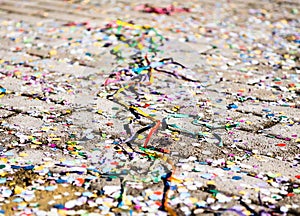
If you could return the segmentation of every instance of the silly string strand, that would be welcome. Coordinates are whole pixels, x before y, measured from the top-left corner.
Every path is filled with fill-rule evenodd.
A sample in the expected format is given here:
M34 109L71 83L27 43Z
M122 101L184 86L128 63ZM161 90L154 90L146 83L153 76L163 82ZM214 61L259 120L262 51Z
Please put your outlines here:
M156 53L160 51L160 47L162 46L165 39L161 34L159 34L155 28L146 25L140 26L142 25L136 25L132 23L119 20L114 21L116 22L112 22L106 25L106 27L100 30L110 36L113 36L119 41L123 43L118 44L111 49L111 54L115 55L118 60L124 60L125 58L123 53L123 49L128 48L132 48L136 50L136 52L143 51L149 53Z
M139 103L143 98L142 88L150 86L154 83L154 73L158 74L162 73L187 82L191 82L200 83L200 81L186 77L184 74L178 73L178 69L184 70L186 67L170 58L165 58L158 61L150 61L147 55L141 58L141 53L137 53L136 55L131 57L134 61L128 68L123 68L113 73L105 80L104 85L106 92L110 93L106 98L122 106L131 113L134 117L129 123L124 125L128 134L132 134L125 140L120 140L118 146L128 155L130 160L133 160L133 155L125 150L121 145L125 144L131 148L131 150L137 154L147 156L150 160L159 159L165 162L171 166L171 171L165 175L161 177L165 185L162 204L162 209L167 211L171 215L177 215L168 205L168 194L170 190L169 184L173 182L179 182L181 181L173 177L175 170L175 166L166 153L171 153L167 150L154 148L149 145L152 136L158 131L160 127L174 131L179 131L190 135L197 138L203 137L205 139L210 133L217 140L219 147L223 145L221 137L212 131L219 129L228 129L232 127L236 127L239 125L233 125L219 126L215 127L201 120L198 116L178 113L170 113L165 117L161 119L157 119L150 114L144 111ZM150 35L152 31L156 37L159 37L159 43L165 39L152 28L147 26L140 26L118 20L108 26L104 31L113 33L114 32L118 39L128 46L144 51L146 45L145 40L148 36L148 48L146 52L152 52L154 47L156 48L162 44L154 43L154 38ZM211 132L201 132L195 133L189 130L168 122L172 118L192 118L191 124L198 126L206 127ZM131 147L140 134L149 131L144 141L143 146L138 149L142 152L138 152ZM142 118L148 119L151 123L134 132L133 125ZM120 47L115 47L112 52L116 53L120 56ZM123 32L131 31L131 37L124 37ZM122 97L129 97L130 93L136 96L134 101L132 97L123 100ZM123 188L119 204L121 203L121 199L125 196L125 189ZM166 67L176 68L175 70L163 69ZM122 184L125 188L125 179Z

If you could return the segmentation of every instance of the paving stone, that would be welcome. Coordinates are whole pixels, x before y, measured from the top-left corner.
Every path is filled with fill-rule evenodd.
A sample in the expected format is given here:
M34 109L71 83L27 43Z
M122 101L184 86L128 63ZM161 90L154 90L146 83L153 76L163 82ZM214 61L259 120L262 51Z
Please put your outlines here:
M60 62L52 59L45 59L38 61L30 62L29 65L36 67L40 67L46 70L53 71L54 71L59 74L70 74L75 76L76 77L82 77L91 75L99 72L99 70L94 68L77 65L72 65L68 63L64 62Z
M212 89L219 89L219 91L240 96L251 97L257 98L257 99L261 100L272 101L276 101L281 98L280 97L280 93L279 95L275 90L275 93L272 89L260 88L255 86L251 86L239 83L227 82L221 82L219 83L214 85L209 88Z
M245 101L247 102L240 103L236 103L238 106L237 111L244 112L246 113L249 112L259 116L267 116L268 112L260 112L264 110L266 110L270 112L269 113L274 114L275 117L283 116L287 116L289 118L296 121L299 121L298 109L296 108L291 107L282 105L278 103L253 101Z
M300 126L299 121L298 123L290 124L287 122L288 123L283 123L277 124L273 126L266 131L266 133L279 136L280 137L284 138L288 138L295 142L297 140L299 140L300 134L298 133Z
M25 115L19 114L20 115L13 116L6 120L7 121L9 125L8 127L21 132L28 132L31 130L35 130L40 129L43 124L43 121L40 119L33 117Z
M21 14L17 12L13 13L9 12L9 13L0 16L3 19L7 20L11 20L22 21L27 23L36 25L38 24L42 24L47 26L48 24L46 23L49 23L53 21L53 19L41 19L40 17L31 15Z
M89 20L89 18L83 17L79 17L75 15L65 13L61 12L57 12L49 11L45 13L47 18L52 18L57 20L68 21L66 22L71 22L75 20L79 22L84 22Z
M42 89L43 87L38 83L39 84L35 83L34 84L29 81L30 82L25 82L19 79L11 77L7 77L2 80L0 80L0 85L7 89L9 91L15 92L18 93L25 93L23 92L30 93L36 93L42 91Z
M6 107L8 109L19 110L17 111L23 112L32 113L32 115L39 115L40 112L45 112L50 111L59 112L60 110L64 110L65 108L61 106L56 104L46 103L43 101L37 99L33 99L28 97L16 96L12 95L8 95L1 98L1 102L2 107Z
M15 113L10 111L0 109L0 116L1 120L3 118L5 118Z
M25 14L38 14L39 10L35 10L31 8L20 7L20 8L14 6L4 5L2 3L1 8L2 10L6 10L6 11L18 13Z
M259 155L267 155L272 157L276 157L276 156L284 158L285 160L292 161L299 152L299 148L295 144L294 142L288 141L283 141L279 139L276 139L268 137L264 134L255 134L238 130L230 131L227 135L222 135L222 138L225 145L230 145L235 146L244 150L250 151L257 150ZM283 142L287 145L284 147L277 146L277 144Z
M2 60L11 62L12 64L17 63L22 63L30 61L38 60L39 58L35 56L27 55L29 54L19 53L15 53L7 51L1 50L0 51L0 57Z

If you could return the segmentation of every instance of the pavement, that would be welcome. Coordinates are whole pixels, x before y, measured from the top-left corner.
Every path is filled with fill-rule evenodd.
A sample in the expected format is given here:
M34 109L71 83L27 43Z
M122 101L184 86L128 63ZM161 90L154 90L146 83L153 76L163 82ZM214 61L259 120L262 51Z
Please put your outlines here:
M0 0L0 214L7 215L300 215L300 51L300 3L295 0L254 1L246 0L172 2L168 0L138 1L118 0L112 1L80 0L61 1L57 0Z

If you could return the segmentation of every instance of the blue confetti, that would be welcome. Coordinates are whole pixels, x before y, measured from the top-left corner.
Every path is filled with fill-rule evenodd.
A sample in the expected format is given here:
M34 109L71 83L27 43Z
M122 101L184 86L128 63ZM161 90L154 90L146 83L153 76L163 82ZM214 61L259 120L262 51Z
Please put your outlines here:
M149 199L154 200L159 200L159 197L157 195L153 194L149 196Z
M19 197L14 199L11 201L18 203L23 202L23 199Z
M239 107L237 105L232 103L233 104L230 104L226 107L229 109L237 109Z
M0 87L0 93L6 93L6 89L2 87Z
M64 205L62 204L56 204L52 207L59 209L64 209Z
M93 196L93 193L88 191L85 192L84 193L83 191L82 196L89 197Z
M45 190L48 191L53 191L57 189L57 187L55 186L49 186L45 187Z
M233 176L232 179L235 180L241 180L243 178L239 176Z
M56 183L60 184L63 183L67 183L69 181L62 179L58 179L57 178Z
M203 174L200 176L205 179L213 179L214 177L214 175L207 173Z
M12 165L11 164L11 168L14 169L20 169L21 167L22 166Z
M25 170L30 170L34 169L35 166L33 165L30 165L28 166L21 167Z

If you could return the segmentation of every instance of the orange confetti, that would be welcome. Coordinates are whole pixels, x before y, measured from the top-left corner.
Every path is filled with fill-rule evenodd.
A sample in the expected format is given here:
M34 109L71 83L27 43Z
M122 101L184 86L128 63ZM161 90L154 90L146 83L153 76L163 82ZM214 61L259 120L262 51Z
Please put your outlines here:
M85 180L82 178L78 178L76 179L79 183L80 184L82 185L83 184Z
M68 146L68 148L66 148L70 151L73 151L74 149L74 147L72 146Z

